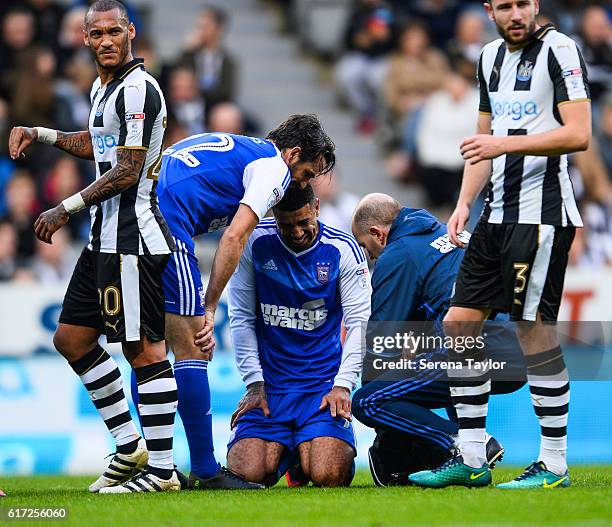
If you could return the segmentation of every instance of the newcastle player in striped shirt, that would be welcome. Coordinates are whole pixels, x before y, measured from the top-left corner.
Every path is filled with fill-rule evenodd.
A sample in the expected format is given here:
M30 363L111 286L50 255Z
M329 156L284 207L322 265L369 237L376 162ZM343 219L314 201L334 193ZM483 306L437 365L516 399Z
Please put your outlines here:
M477 335L490 311L507 311L517 323L518 334L528 367L527 374L534 408L541 427L541 446L538 458L516 479L498 486L502 488L566 487L570 483L566 460L569 381L555 327L570 247L577 227L582 227L567 169L567 154L587 149L591 132L590 96L585 64L574 41L551 26L538 27L539 0L490 0L484 5L502 38L484 46L478 68L481 96L477 135L465 139L460 148L466 164L458 205L447 226L453 244L464 246L458 236L467 221L471 204L489 181L489 192L484 212L471 238L456 281L452 306L445 318L445 330L452 336ZM485 460L485 426L490 388L489 374L482 371L449 370L452 400L459 419L459 455L437 470L412 474L409 480L419 485L437 487L451 485L481 486L482 481L490 481L489 468Z
M142 60L132 58L131 44L136 32L124 6L115 0L98 0L86 11L84 40L95 60L99 76L93 86L89 131L67 133L41 128L13 128L10 139L10 155L16 160L33 141L50 144L78 157L96 161L97 179L87 188L40 215L35 224L36 236L44 242L51 243L53 234L69 221L70 215L87 206L91 209L92 225L89 243L78 261L66 293L54 344L80 377L116 443L117 451L103 475L89 487L90 491L104 493L180 490L180 483L173 464L173 430L177 399L177 387L171 366L167 359L164 337L164 300L160 277L174 245L158 207L154 181L149 177L160 158L166 115L164 98L155 79L145 72ZM120 372L115 361L97 342L103 333L109 342L120 342L138 380L139 408L145 440L141 438L131 417L123 390Z

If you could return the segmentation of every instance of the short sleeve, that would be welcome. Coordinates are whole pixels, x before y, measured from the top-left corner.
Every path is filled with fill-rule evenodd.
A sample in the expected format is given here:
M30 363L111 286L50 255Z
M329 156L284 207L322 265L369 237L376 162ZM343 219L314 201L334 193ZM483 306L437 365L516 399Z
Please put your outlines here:
M92 88L90 92L90 102L93 104L94 99L97 94L99 89L100 89L101 84L99 76L94 82L92 86Z
M148 150L154 126L162 107L162 102L160 93L150 82L146 81L144 83L128 84L118 94L116 102L116 110L120 125L118 148L124 148Z
M555 103L558 105L568 102L583 101L590 100L590 93L587 68L580 51L574 41L569 38L565 38L562 40L558 40L552 44L549 50L548 60L549 72L554 88Z
M484 74L483 67L483 55L482 53L478 62L477 75L477 79L479 87L480 96L479 111L481 113L487 114L491 114L492 112L488 90L487 85Z
M271 208L281 200L291 180L291 175L287 166L280 155L274 157L257 159L248 165L245 169L243 177L243 183L245 192L241 203L249 206L258 217L261 220Z

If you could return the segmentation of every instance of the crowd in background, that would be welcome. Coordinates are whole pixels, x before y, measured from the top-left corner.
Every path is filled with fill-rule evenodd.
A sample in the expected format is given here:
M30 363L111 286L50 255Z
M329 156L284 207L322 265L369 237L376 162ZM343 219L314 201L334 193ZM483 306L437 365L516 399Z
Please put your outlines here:
M83 45L84 14L91 1L76 1L67 6L50 0L3 0L0 9L0 281L16 280L25 281L63 282L70 277L80 247L88 239L89 215L85 210L73 217L66 228L55 233L52 245L43 244L34 237L33 224L38 215L90 183L95 177L94 164L73 158L54 149L34 144L22 159L11 162L7 150L9 132L13 126L43 126L68 132L87 129L90 106L90 91L97 74L90 53ZM225 49L223 40L228 21L227 12L213 7L204 7L186 36L182 50L168 63L161 61L147 31L146 13L140 13L128 0L126 4L137 29L137 38L133 45L133 56L145 58L146 67L159 81L165 94L168 110L168 125L164 144L169 145L187 136L209 130L224 131L230 133L258 133L256 119L244 112L236 103L238 62Z
M474 134L479 96L476 77L477 62L483 45L498 37L494 25L488 20L481 1L429 0L357 0L351 13L346 33L344 51L335 64L336 81L341 98L354 115L356 132L374 136L385 153L389 175L409 184L419 184L424 191L428 204L443 217L451 211L458 195L464 165L458 146L464 137ZM581 50L587 65L592 97L594 137L590 150L570 156L573 182L587 228L579 230L572 254L572 264L597 266L612 265L612 10L610 2L575 0L546 0L541 2L540 25L550 23L574 38Z
M493 26L487 22L480 1L450 0L354 0L347 26L344 47L334 66L337 90L355 118L355 133L372 135L386 154L390 176L423 187L429 206L442 209L452 207L461 180L462 162L457 145L474 131L478 93L474 77L481 46L496 37ZM91 86L97 74L88 50L82 44L83 19L89 0L76 0L69 6L50 0L1 0L0 15L0 281L66 281L89 230L89 215L84 211L72 218L67 227L55 234L53 246L44 244L34 238L32 225L38 214L84 187L96 177L92 163L77 160L48 147L34 145L15 163L7 154L8 134L13 126L43 126L68 131L87 129ZM161 82L169 112L166 145L203 130L258 134L257 114L237 105L240 57L233 57L223 44L230 11L205 6L186 35L182 50L170 61L162 61L147 30L147 14L127 3L138 32L133 55L145 58L147 69ZM590 151L572 156L574 182L588 226L575 242L573 263L585 265L612 265L612 28L609 5L572 0L546 0L541 21L551 21L578 40L589 69L593 99L595 139ZM337 215L337 226L344 229L356 199L347 194L343 199L335 194L334 183L327 182L319 191L330 216Z

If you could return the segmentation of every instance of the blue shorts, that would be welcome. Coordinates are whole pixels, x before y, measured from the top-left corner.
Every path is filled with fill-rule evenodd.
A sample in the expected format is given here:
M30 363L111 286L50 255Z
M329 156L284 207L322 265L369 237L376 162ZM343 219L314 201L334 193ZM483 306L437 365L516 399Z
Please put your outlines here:
M345 441L355 450L356 448L354 432L351 422L341 417L332 417L328 406L323 410L319 410L322 398L330 391L326 389L320 392L306 393L266 394L271 417L265 417L261 409L253 409L240 418L232 432L228 446L228 452L237 441L248 438L257 438L267 441L279 443L286 447L283 458L290 458L296 453L299 444L310 441L318 437L333 437ZM285 464L282 459L280 465Z
M194 245L192 240L187 241L174 237L176 245L176 251L172 255L162 275L162 283L165 300L165 312L181 315L194 316L204 315L204 301L202 280L197 259L194 252Z

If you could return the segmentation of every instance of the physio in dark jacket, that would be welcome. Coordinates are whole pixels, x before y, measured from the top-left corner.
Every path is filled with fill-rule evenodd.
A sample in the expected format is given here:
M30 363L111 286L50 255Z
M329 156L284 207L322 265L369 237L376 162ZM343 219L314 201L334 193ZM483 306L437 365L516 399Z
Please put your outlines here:
M372 366L374 359L383 356L392 361L399 358L399 351L373 353L371 343L374 335L391 331L388 327L400 327L400 323L407 321L421 323L432 321L431 327L440 323L449 306L455 279L464 251L449 243L446 226L424 209L401 208L397 201L385 194L371 194L361 201L355 212L353 220L353 233L372 259L376 260L372 278L372 308L367 337L368 347L362 378L363 387L356 392L353 398L353 413L359 421L378 430L397 431L417 437L439 448L448 449L454 445L453 435L457 433L456 422L443 418L430 409L451 407L449 390L445 370L407 371L389 370L377 372ZM487 325L487 344L492 360L508 362L517 372L504 378L520 378L525 364L513 332L504 323L492 322ZM523 381L492 383L492 393L508 393L521 388ZM465 242L469 242L469 233L462 233Z
M371 321L414 321L441 320L448 308L454 282L464 251L451 244L448 239L446 226L426 210L420 209L402 208L390 228L385 247L378 258L372 278L372 306Z

